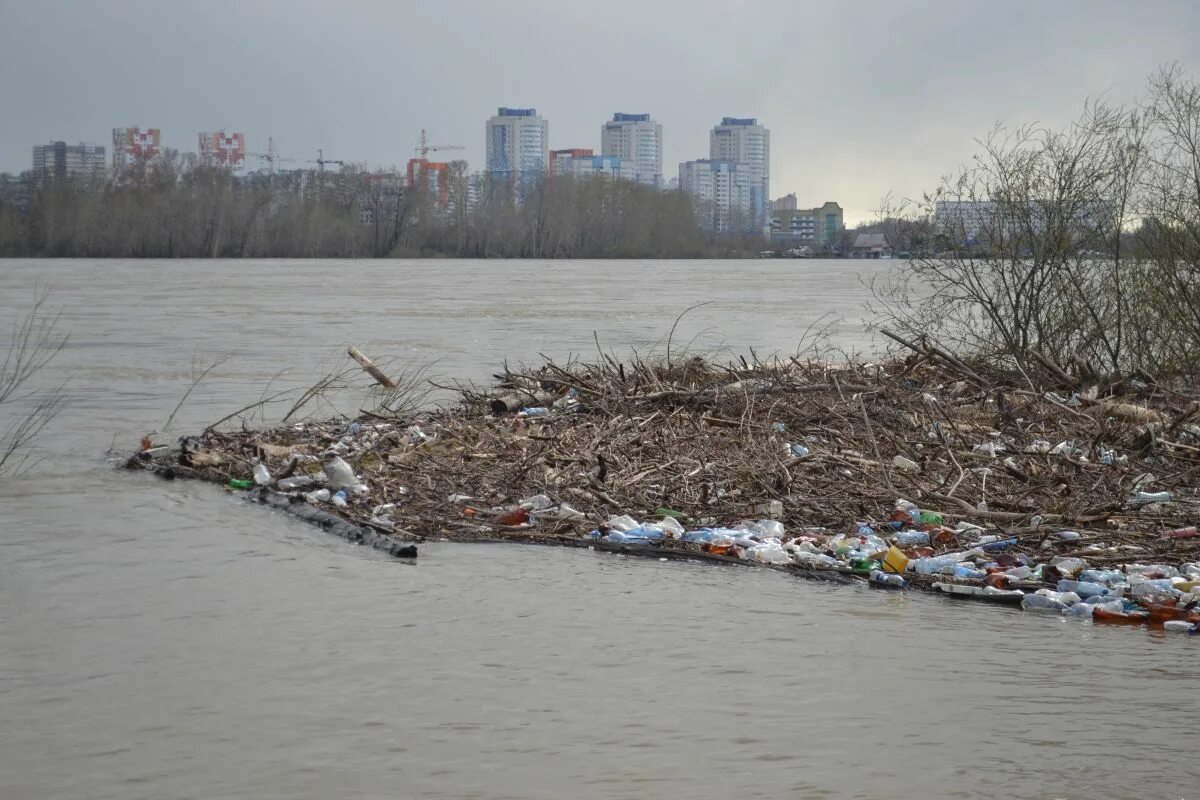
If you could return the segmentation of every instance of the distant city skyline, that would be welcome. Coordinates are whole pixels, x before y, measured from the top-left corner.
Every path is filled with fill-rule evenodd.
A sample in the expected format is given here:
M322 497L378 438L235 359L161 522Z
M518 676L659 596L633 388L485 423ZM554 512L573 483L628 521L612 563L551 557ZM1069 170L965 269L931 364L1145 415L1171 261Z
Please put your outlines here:
M271 136L281 157L337 159L403 171L424 128L433 143L463 145L462 155L475 171L485 166L481 126L499 106L534 107L550 124L549 149L588 148L602 155L601 127L617 113L647 113L662 128L664 182L674 179L680 163L705 157L712 125L723 117L756 117L771 129L770 194L796 193L803 207L838 198L849 226L869 219L885 195L915 196L971 157L975 141L997 122L1064 125L1090 96L1122 101L1135 97L1158 64L1176 60L1191 73L1200 73L1200 3L1164 0L1147 9L1109 0L1020 1L1001 4L930 0L904 6L867 0L848 9L812 2L746 2L731 16L726 3L699 0L682 9L616 0L601 13L568 4L513 0L501 7L486 2L377 4L303 1L238 4L164 4L132 0L113 6L72 0L0 1L0 73L21 78L0 82L0 171L19 172L30 167L32 147L58 141L109 146L113 127L160 128L164 147L195 153L200 131L244 131L247 152L264 152Z

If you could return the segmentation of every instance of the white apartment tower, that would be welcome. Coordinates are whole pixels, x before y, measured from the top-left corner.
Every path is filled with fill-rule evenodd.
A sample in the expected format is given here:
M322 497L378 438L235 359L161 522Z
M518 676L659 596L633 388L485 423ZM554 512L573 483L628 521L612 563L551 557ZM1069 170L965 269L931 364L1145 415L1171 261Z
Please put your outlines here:
M528 183L546 175L549 137L548 132L548 121L537 115L536 109L530 108L524 109L500 107L496 116L486 122L485 140L486 171L491 178L509 180L519 183Z
M659 188L663 185L662 160L663 156L662 125L653 121L649 114L615 113L612 120L604 124L601 131L601 156L616 157L633 165L636 182Z
M740 232L753 230L756 226L754 199L757 186L752 179L752 172L746 165L729 161L711 160L697 160L680 163L679 186L681 191L690 196L696 210L697 220L702 229L718 232Z
M756 223L760 226L765 225L769 202L769 173L770 151L769 131L758 123L756 118L741 118L725 117L720 124L713 128L710 135L710 159L716 161L729 161L744 166L752 188L751 202L754 209Z

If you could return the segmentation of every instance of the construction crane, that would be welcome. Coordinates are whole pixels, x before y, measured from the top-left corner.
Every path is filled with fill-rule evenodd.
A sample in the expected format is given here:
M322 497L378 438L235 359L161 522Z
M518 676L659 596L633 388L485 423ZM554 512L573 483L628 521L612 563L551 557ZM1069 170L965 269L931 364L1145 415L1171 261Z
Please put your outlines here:
M422 160L427 160L428 153L432 151L447 150L464 150L465 146L449 145L427 145L426 129L422 129L420 133L419 145L415 150L419 155Z
M308 162L318 164L319 168L319 171L323 173L326 164L335 164L340 166L344 166L345 162L341 160L328 159L324 159L322 149L318 149L318 159Z
M295 162L299 159L289 158L283 158L279 156L273 142L273 137L269 137L268 142L268 148L266 153L246 153L247 157L251 157L265 160L268 164L269 170L272 175L276 173L276 166L277 162Z

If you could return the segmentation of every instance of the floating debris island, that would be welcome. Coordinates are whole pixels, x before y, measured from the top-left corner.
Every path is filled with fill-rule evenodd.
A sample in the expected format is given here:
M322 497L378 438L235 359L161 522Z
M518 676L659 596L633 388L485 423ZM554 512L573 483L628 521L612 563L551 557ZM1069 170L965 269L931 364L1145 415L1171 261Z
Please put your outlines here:
M506 370L492 389L463 388L453 407L406 413L372 410L354 419L298 422L267 430L209 430L166 447L149 442L127 464L169 477L208 480L400 557L413 557L421 540L504 541L586 547L623 554L780 569L808 578L923 591L1118 624L1148 624L1167 631L1200 632L1200 536L1195 525L1200 509L1200 396L1193 388L1135 380L1082 383L1050 363L1043 375L1008 373L961 360L934 347L908 343L913 355L874 363L833 364L795 359L718 364L704 359L553 364L522 372ZM355 350L379 383L392 382Z

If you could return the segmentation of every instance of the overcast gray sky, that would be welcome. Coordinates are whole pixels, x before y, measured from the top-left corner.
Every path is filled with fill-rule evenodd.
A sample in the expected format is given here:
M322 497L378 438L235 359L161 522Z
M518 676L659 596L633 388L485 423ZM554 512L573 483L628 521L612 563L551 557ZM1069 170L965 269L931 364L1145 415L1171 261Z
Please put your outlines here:
M58 139L108 144L113 126L160 127L167 146L194 152L198 130L244 130L251 151L264 151L270 135L283 156L337 158L385 167L405 164L425 127L433 143L462 144L473 169L481 166L484 122L499 105L533 106L550 121L551 147L599 147L599 128L614 111L649 112L664 126L666 175L676 175L678 161L707 156L708 129L723 116L755 116L772 131L772 195L795 191L803 205L839 200L850 223L869 217L883 195L914 196L970 156L975 138L997 121L1062 124L1076 113L1087 95L1132 98L1158 64L1179 60L1191 74L1200 74L1200 0L1003 0L866 0L751 2L732 0L485 1L209 0L0 0L0 172L28 169L32 145Z

